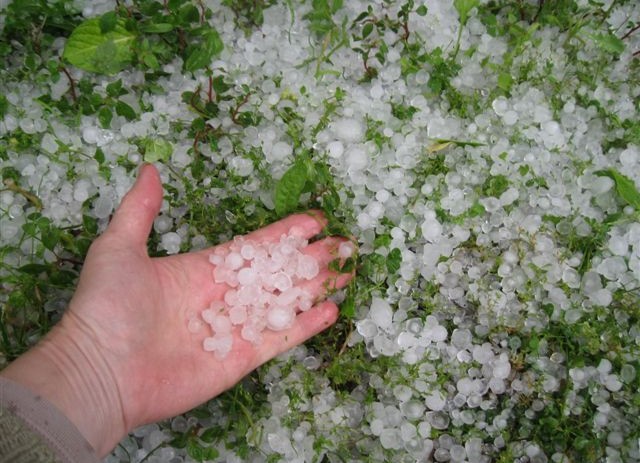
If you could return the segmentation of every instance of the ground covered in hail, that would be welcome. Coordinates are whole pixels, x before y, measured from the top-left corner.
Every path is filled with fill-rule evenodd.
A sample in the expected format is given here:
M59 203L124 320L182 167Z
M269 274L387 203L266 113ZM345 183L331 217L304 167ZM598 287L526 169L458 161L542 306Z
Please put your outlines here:
M640 3L629 0L414 0L106 1L0 0L0 256L0 364L10 361L34 343L59 318L73 290L88 244L104 227L143 160L157 164L167 193L148 246L153 255L172 254L223 242L298 210L322 208L330 222L328 232L356 237L357 252L348 263L358 274L348 288L333 295L342 312L335 327L258 370L229 392L180 417L134 430L105 462L309 462L394 461L509 462L640 461L640 132L639 103Z

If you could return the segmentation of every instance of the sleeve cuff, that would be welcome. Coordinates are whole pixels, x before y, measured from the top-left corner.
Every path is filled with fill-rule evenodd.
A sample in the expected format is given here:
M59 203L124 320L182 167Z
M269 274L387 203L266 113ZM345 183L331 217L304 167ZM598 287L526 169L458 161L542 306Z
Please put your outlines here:
M24 424L43 439L60 460L66 463L100 463L94 450L69 419L54 406L46 400L25 387L6 378L0 376L0 413L6 411L10 414L22 420Z

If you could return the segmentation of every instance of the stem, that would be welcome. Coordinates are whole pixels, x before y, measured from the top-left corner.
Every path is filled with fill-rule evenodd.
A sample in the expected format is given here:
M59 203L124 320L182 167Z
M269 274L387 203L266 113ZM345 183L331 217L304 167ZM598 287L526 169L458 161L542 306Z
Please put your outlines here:
M640 24L639 24L632 28L621 37L621 40L625 40L626 39L632 34L636 31L640 29Z
M211 75L209 75L208 80L208 90L207 94L208 96L208 101L210 104L213 100L213 79Z
M67 69L63 66L60 68L62 71L66 76L69 81L70 85L70 91L72 99L74 103L77 103L77 96L75 88L75 83L73 79Z
M402 29L403 27L404 33L402 39L403 41L407 42L410 34L410 31L408 27L408 21L405 20L402 24Z
M237 118L240 108L245 104L246 104L252 92L248 92L243 98L236 106L232 111L231 117L232 121L236 124L239 124Z
M461 21L457 36L456 43L453 55L453 59L455 60L459 51L460 47L460 46L462 31L465 25Z

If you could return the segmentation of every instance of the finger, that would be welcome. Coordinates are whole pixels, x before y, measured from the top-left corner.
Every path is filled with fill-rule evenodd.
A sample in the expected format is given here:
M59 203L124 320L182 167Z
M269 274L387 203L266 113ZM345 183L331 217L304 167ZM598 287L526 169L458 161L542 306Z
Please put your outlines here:
M302 343L334 324L338 317L338 308L334 302L330 301L325 301L304 312L300 313L296 318L292 326L286 330L278 331L265 330L262 344L258 350L258 366L266 362L276 356Z
M320 233L326 224L327 221L321 211L315 210L311 210L304 213L294 214L248 234L244 238L259 242L269 242L279 240L282 234L288 234L293 231L298 236L308 239Z
M141 167L136 182L123 199L115 213L107 230L109 234L117 235L122 242L136 246L145 245L155 218L161 208L163 191L158 171L152 164L146 164Z
M338 257L338 249L341 243L350 242L346 238L336 237L327 237L323 239L315 242L304 248L303 252L314 257L318 262L320 270L317 276L310 280L303 281L297 284L298 287L308 293L315 301L324 298L331 291L345 287L354 276L354 272L338 272L329 269L329 264Z
M266 243L277 242L283 234L289 234L292 230L304 239L308 239L320 233L326 224L327 221L321 211L311 210L304 213L294 214L252 232L246 235L243 235L244 239L250 240L262 244ZM207 257L212 253L214 249L228 247L232 241L199 251L198 254Z

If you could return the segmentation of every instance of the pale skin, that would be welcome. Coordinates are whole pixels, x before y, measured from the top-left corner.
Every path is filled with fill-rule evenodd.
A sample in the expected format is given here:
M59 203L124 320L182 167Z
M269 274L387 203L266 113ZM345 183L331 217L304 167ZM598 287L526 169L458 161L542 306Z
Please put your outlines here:
M130 431L140 425L180 414L216 396L231 387L252 370L281 353L303 342L333 324L338 317L338 309L333 302L325 301L327 286L344 287L352 276L332 273L327 267L340 241L335 238L326 238L309 245L304 251L315 256L321 265L320 275L304 285L319 303L310 310L298 314L292 328L278 332L265 330L263 342L258 346L243 340L236 328L232 352L222 360L202 349L202 341L211 331L206 330L193 334L187 328L189 314L204 310L212 300L221 299L228 287L212 280L212 266L207 259L212 249L161 258L149 258L145 243L162 202L162 187L157 170L151 165L144 165L139 173L136 183L123 200L107 229L92 245L86 259L77 289L62 319L41 342L2 371L0 375L22 384L47 399L68 417L102 458ZM292 216L249 234L250 238L259 242L276 241L293 226L298 227L309 238L319 233L326 221L317 211Z

